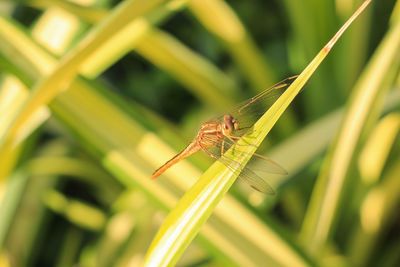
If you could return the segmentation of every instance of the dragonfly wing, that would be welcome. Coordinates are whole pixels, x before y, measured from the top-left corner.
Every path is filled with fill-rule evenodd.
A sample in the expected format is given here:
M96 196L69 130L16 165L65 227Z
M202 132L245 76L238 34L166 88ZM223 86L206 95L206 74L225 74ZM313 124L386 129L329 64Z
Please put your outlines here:
M268 182L267 182L247 167L245 167L239 175L239 177L253 188L258 191L266 194L273 195L275 194L275 192Z
M287 175L288 173L284 168L277 163L271 159L262 155L255 153L254 152L253 156L250 161L249 164L253 170L267 173L283 175Z
M263 91L257 95L239 104L223 114L212 118L208 121L215 121L221 123L223 122L223 115L229 114L239 122L239 129L235 131L233 135L237 136L241 136L250 133L252 130L255 122L265 113L296 79L299 75L296 75L285 79L271 87Z
M238 162L225 156L221 156L221 151L223 147L223 152L226 152L234 143L225 137L224 141L210 147L201 147L207 154L213 158L218 160L222 163L249 185L256 190L268 194L273 194L275 193L271 186L266 181L251 170L245 166L241 172L240 170L241 164ZM258 161L262 160L262 164L257 164L257 169L269 173L273 173L286 174L286 171L276 163L269 159L263 156L256 154L257 160ZM247 153L240 150L240 146L245 146L252 145L250 144L246 145L236 145L233 151L232 150L233 154L238 153ZM204 136L206 141L211 141L213 140L208 140L209 136Z
M248 164L252 170L258 171L266 173L283 175L287 175L288 173L284 168L277 163L271 159L262 155L255 153L254 153ZM246 152L242 152L243 148L253 144L247 144L243 145L237 145L234 149L233 153L240 153L249 154ZM228 139L225 139L225 147L224 151L227 151L233 144L233 142Z
M263 113L270 107L283 92L285 92L288 87L297 79L298 75L296 75L287 78L281 81L269 88L263 91L257 95L239 105L235 110L237 110L238 116L249 112L252 113L251 110L255 108L259 108L263 105ZM251 106L255 106L254 108Z
M299 76L297 75L287 78L267 89L261 92L257 95L239 104L222 115L214 118L213 117L212 121L217 121L222 122L223 115L229 114L235 118L239 121L239 127L242 128L250 129L254 124L273 104L279 97L296 79ZM244 132L239 133L243 134Z
M253 171L246 167L240 172L239 171L240 163L226 157L222 157L218 160L222 163L227 167L234 173L236 174L244 181L257 191L268 194L275 194L274 190L272 188L266 181L256 174Z

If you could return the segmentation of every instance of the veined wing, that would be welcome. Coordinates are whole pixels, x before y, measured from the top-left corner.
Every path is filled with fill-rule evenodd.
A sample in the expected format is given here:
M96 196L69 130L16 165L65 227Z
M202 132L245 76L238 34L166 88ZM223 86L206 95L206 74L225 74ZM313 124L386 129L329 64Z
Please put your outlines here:
M285 169L276 162L269 158L259 154L255 153L254 153L248 164L247 164L252 170L266 173L283 175L287 175L288 173Z
M222 163L234 173L240 177L244 181L257 191L268 194L274 194L274 191L267 181L259 176L246 166L240 171L241 164L234 160L225 156L221 156L221 147L214 146L209 148L202 148L205 152L215 159L220 161ZM276 163L262 156L256 160L258 161L261 160L263 164L258 164L257 170L269 173L286 174L287 172L281 167ZM232 152L235 153L235 151Z
M241 135L247 132L254 124L273 104L279 97L293 82L299 75L295 75L287 78L267 89L266 89L257 95L239 104L222 115L213 118L209 121L215 121L222 122L223 115L228 114L232 116L239 121L239 126L244 129L236 133L237 135Z
M297 79L298 75L294 75L294 76L289 77L279 82L273 86L263 91L257 95L248 100L247 103L242 103L241 107L238 108L238 113L241 114L241 113L245 113L250 109L252 104L259 103L262 105L267 104L268 108L266 110L270 107L283 92Z
M265 156L255 153L254 153L251 158L247 165L250 169L254 171L267 173L271 174L288 175L287 171L277 163L271 159ZM222 155L224 153L231 148L234 143L228 139L226 137L223 143L224 147L221 151L222 146L222 142L216 146L208 147L210 148L203 148L209 155L213 155L212 158L219 159ZM243 151L247 146L255 146L249 143L249 144L240 145L236 145L236 146L232 152L234 157L236 153L237 154L249 154Z
M247 167L245 166L241 172L239 171L240 167L240 163L237 162L224 156L218 160L222 163L227 167L234 173L239 176L242 180L248 184L254 189L258 191L263 193L272 195L276 193L275 192L269 184L269 183L259 176Z

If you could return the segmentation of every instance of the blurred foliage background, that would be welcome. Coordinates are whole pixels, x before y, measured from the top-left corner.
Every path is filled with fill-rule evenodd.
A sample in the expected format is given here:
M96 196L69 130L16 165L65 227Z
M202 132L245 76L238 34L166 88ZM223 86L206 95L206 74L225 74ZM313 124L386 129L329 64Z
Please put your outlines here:
M140 266L153 238L166 215L212 161L205 155L196 155L174 167L157 180L150 180L151 173L190 141L201 123L291 75L299 73L362 2L358 0L298 1L146 0L37 0L13 1L0 1L0 266ZM270 178L277 195L266 197L240 182L235 184L178 262L180 266L398 266L400 262L399 213L400 205L399 86L400 4L394 0L374 1L347 31L292 105L277 123L260 150L286 168L289 176Z

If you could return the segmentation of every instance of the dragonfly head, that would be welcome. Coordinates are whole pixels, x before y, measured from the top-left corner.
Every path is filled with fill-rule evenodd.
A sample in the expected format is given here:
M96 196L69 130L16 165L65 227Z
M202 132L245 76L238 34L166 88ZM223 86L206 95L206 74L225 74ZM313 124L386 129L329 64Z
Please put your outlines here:
M222 127L222 131L224 135L230 135L239 129L239 124L238 120L234 118L230 115L224 115L223 118Z

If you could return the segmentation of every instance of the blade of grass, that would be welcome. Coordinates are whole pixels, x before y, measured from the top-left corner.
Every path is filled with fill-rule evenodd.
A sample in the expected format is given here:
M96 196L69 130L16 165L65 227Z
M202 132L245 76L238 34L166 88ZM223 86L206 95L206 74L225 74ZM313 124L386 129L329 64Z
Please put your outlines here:
M326 149L333 138L336 130L340 126L340 122L344 116L344 109L341 108L326 115L319 120L314 122L295 134L295 135L269 150L267 156L279 162L288 171L289 175L282 177L278 177L271 181L271 185L275 188L277 188L288 181L291 177L300 171L305 167L316 157ZM392 111L398 107L400 103L400 90L392 90L386 97L383 113ZM367 160L360 160L360 165L362 161L363 168L376 168L375 164L366 165ZM371 152L371 157L376 162L375 154ZM382 142L387 142L387 139L381 139ZM364 171L370 175L370 172ZM375 151L371 148L370 150Z
M85 233L83 229L78 228L74 225L71 225L66 231L66 238L64 242L63 246L60 250L61 252L59 256L58 254L56 267L72 266L76 264L76 260L80 255L80 251L84 237Z
M115 35L116 36L104 42L101 47L90 56L82 65L80 70L83 75L90 78L97 77L102 72L133 48L137 42L146 34L147 34L152 25L155 25L165 20L171 15L185 7L188 0L171 0L169 1L165 1L151 12L143 16L141 16L129 23Z
M333 137L334 130L339 126L343 113L343 109L339 109L334 111L300 130L293 136L287 139L282 143L275 146L268 151L268 156L283 166L288 171L289 175L275 178L275 179L271 181L271 185L275 188L277 188L306 166L316 157L324 151Z
M21 106L28 97L28 89L16 77L9 75L4 75L3 80L1 83L0 92L0 114L2 114L0 121L0 136L4 134ZM22 144L20 144L11 151L0 150L0 179L7 177L10 172L17 161ZM22 133L32 132L46 120L50 117L50 112L47 107L43 107L30 117L30 119L24 124ZM26 136L20 134L16 138L20 140L24 139Z
M68 220L77 225L85 229L92 231L98 231L102 230L106 221L106 216L103 211L92 205L86 203L79 200L69 199L62 194L52 188L42 194L42 199L46 207L59 214L63 216Z
M25 173L19 172L15 172L12 176L12 178L7 181L3 180L0 181L0 218L1 216L0 225L0 248L3 248L5 245L5 241L9 232L9 230L12 224L13 218L17 212L19 206L24 194L24 189L26 186L28 178Z
M155 166L153 159L159 155L160 143L166 145L153 134L147 133L142 124L155 130L154 119L144 118L141 109L134 111L134 107L120 100L105 90L79 78L72 84L70 89L57 96L50 106L54 115L67 127L71 129L77 141L99 159L108 170L127 188L138 187L148 195L153 204L165 210L172 208L180 196L179 192L186 191L191 181L199 173L191 168L182 173L173 176L167 175L163 180L171 183L171 190L168 186L150 181L149 177ZM224 212L216 211L214 215L218 218L218 224L211 223L207 231L203 230L201 234L201 242L219 258L231 265L236 263L244 266L248 263L258 266L266 262L265 256L267 248L259 237L274 230L262 223L239 203L230 197L226 197L220 204L221 210L228 210L242 214L242 219L246 221L251 220L264 234L253 233L250 237L244 225L236 223L235 219L226 215L233 216ZM45 75L44 69L51 69L55 61L34 45L30 39L25 36L18 41L30 47L30 51L39 51L34 56L41 56L45 58L38 58L36 62L47 62L48 65L32 66L28 73L37 73L39 66L44 72L30 77L30 84L38 77ZM24 69L29 63L31 56L27 55L14 62L12 56L9 61L17 65L20 69ZM145 147L152 151L149 155L143 153L141 147ZM262 257L250 257L254 251L259 251L258 254ZM158 129L161 124L156 124ZM113 129L112 133L108 129Z
M209 62L192 51L168 34L155 28L151 28L149 33L144 36L135 46L135 50L144 57L158 67L167 71L184 85L204 103L208 104L208 106L221 112L234 104L232 98L227 97L239 91L231 79Z
M66 56L63 59L51 75L39 82L33 90L30 96L18 113L5 135L1 136L0 142L5 148L9 147L13 147L16 143L15 137L23 124L37 109L51 101L59 92L70 84L71 80L76 76L82 63L100 47L103 42L113 37L117 29L121 29L132 20L148 12L162 2L162 0L142 1L137 1L129 0L120 4L109 17L100 24L72 51Z
M381 236L387 234L388 229L387 225L393 223L397 214L396 209L399 203L399 183L398 174L400 170L399 159L398 157L384 173L380 183L372 187L366 196L360 208L360 227L358 232L351 241L353 245L349 253L353 260L361 266L369 263L372 253L380 243Z
M84 62L80 72L87 77L96 77L103 71L130 50L135 49L136 51L158 67L168 72L190 90L205 103L220 112L228 107L233 105L234 102L227 97L232 95L232 92L239 92L232 80L205 59L192 51L170 35L151 26L167 18L171 13L171 11L176 11L183 7L185 2L181 2L179 5L173 8L159 6L157 12L153 12L130 23L113 38L104 42L98 50ZM60 5L81 18L85 19L80 12L74 12L75 9L71 9L70 5ZM89 21L95 24L108 14L104 13L102 17L97 20Z
M351 262L360 266L364 266L368 264L371 255L375 246L379 244L378 240L384 233L389 228L384 226L390 221L389 217L397 213L395 210L399 200L399 183L398 174L400 170L399 159L397 159L389 165L389 167L382 173L380 161L384 153L390 151L373 151L369 151L369 143L364 153L372 152L371 153L377 154L377 170L371 171L376 178L381 177L381 180L365 181L371 186L360 206L360 220L357 220L357 224L349 243L349 254L351 257ZM387 126L390 132L397 134L399 133L400 119L400 114L396 113L392 113L383 119L377 129L382 134L381 127ZM374 137L378 137L380 133L376 132ZM367 164L375 165L375 163L372 164L366 160ZM392 138L388 138L389 143ZM386 150L384 145L382 150ZM385 139L380 140L385 142ZM375 140L375 143L380 141Z
M344 181L352 158L364 126L371 118L375 121L375 112L381 108L381 100L386 92L387 86L381 87L391 69L398 64L398 52L400 48L400 24L397 20L392 26L377 50L360 79L356 85L347 113L341 128L337 136L336 141L328 155L325 165L320 174L313 192L310 204L308 208L301 233L301 240L309 246L310 251L317 253L325 244L331 232Z
M364 183L369 184L376 182L379 178L389 154L391 148L399 131L400 123L400 114L396 113L392 113L383 118L376 126L374 130L371 134L358 159L358 164L360 171L360 176Z
M129 24L124 28L114 37L104 41L100 46L83 64L81 71L85 75L91 77L96 76L107 67L121 57L126 49L131 50L135 43L140 41L140 37L147 34L151 24L158 23L170 14L178 10L184 6L185 1L171 1L159 7L147 16L141 17ZM221 96L219 92L228 91L230 96L234 87L233 83L220 71L205 60L196 55L192 55L188 57L188 53L181 52L186 47L178 47L172 50L171 47L180 45L175 39L158 43L158 48L163 49L171 54L171 60L167 65L175 65L183 64L192 71L192 75L198 82L191 82L191 84L197 83L197 92L201 95L212 96L211 99L229 99ZM29 41L25 40L20 31L11 27L7 21L2 21L1 29L5 29L2 35L4 42L0 42L5 53L12 53L16 49L20 55L26 55L26 59L29 61L18 65L29 74L33 71L39 68L40 71L27 76L36 77L42 77L42 69L49 73L57 63L44 55L42 51L31 46ZM228 101L213 101L210 105L221 107L232 101ZM150 41L156 38L159 42L161 37L154 36ZM177 80L184 80L185 78L177 76ZM185 61L178 61L184 57ZM210 85L204 87L202 83ZM208 93L203 93L206 88ZM143 43L141 47L147 46ZM189 58L192 62L187 62ZM169 38L161 38L165 40Z
M187 164L182 163L185 172L175 172L165 177L158 184L148 178L156 166L153 159L158 157L159 150L167 145L161 146L162 141L153 134L148 133L136 122L127 116L122 114L119 108L125 105L118 102L111 106L108 102L111 97L99 94L100 89L92 90L86 86L80 85L57 98L51 105L53 113L63 121L65 125L72 128L80 136L75 136L81 143L101 160L106 168L127 188L139 188L148 195L152 203L165 210L172 209L181 195L175 192L182 192L188 188L198 172L191 168L187 168ZM245 225L239 224L231 217L235 214L243 214L241 222L247 221L246 215L257 225L257 231L270 232L274 230L267 228L253 215L232 198L227 196L220 204L222 210L215 213L220 223L216 225L212 223L206 231L202 231L202 243L211 244L219 257L227 258L231 265L235 262L246 264L250 262L252 266L263 264L260 258L252 258L247 255L248 250L267 250L263 244L259 234L254 233L249 237ZM237 244L227 246L225 245L237 242L241 243L248 242L247 247L237 250ZM150 151L144 155L142 146ZM232 210L234 214L226 214L225 210ZM226 228L235 230L226 233ZM106 129L113 128L112 134Z
M191 11L205 27L223 41L246 76L254 89L258 90L268 84L272 84L275 79L275 74L272 67L264 60L253 41L248 34L244 26L234 12L225 1L217 0L195 0L189 2L188 6Z
M187 192L170 213L158 232L151 245L147 253L144 266L166 266L175 264L185 249L197 234L201 227L211 214L214 209L233 183L237 176L221 163L217 161L207 170L191 189ZM251 134L239 140L238 144L245 144L250 142L256 146L245 146L244 153L233 156L232 148L224 155L233 158L242 164L240 168L244 166L256 149L285 110L289 105L329 52L333 46L347 28L371 1L366 1L343 26L311 62L293 83L276 101L266 113L257 121ZM272 258L279 264L291 266L304 266L309 264L307 259L299 255L297 251L286 243L277 235L273 240L271 235L265 240L272 240L269 252Z
M122 26L145 12L155 6L158 2L154 1L143 4L137 1L129 2L127 1L122 4L88 36L89 42L82 41L80 46L66 56L61 64L57 66L55 71L49 76L41 81L34 90L31 95L19 109L8 129L5 134L0 136L0 144L2 143L1 155L9 155L16 144L31 133L27 127L23 126L28 118L35 113L34 111L52 99L60 90L65 88L76 73L80 69L80 65L89 60L91 55L99 50L103 51L103 43L110 39L117 39L110 33L115 33L115 28L126 30ZM25 55L28 60L27 65L19 64L26 71L27 76L36 77L43 77L43 72L48 73L55 68L55 61L44 55L43 52L24 41L23 31L13 28L10 23L2 18L0 22L2 25L0 33L4 38L4 42L0 42L1 49L10 56L18 50L19 55ZM177 10L182 6L184 2L169 1L155 11L152 17L155 22L168 14ZM64 85L60 88L56 85Z
M335 63L335 72L337 74L338 88L344 89L341 95L345 96L349 95L347 91L355 83L356 79L361 71L364 64L365 64L368 46L368 39L370 35L370 26L372 15L372 9L368 9L364 14L357 24L354 25L354 33L343 38L344 40L341 47L338 50L338 56L334 57ZM344 20L351 12L355 6L356 6L363 1L358 0L336 0L336 7L339 18ZM350 56L352 60L347 60ZM346 65L342 63L346 61Z
M325 6L330 5L332 1L308 1L284 0L283 2L287 11L294 37L293 44L289 46L290 59L296 64L301 65L314 55L324 41L323 37L327 32L323 33L319 30L326 26L323 24L332 24L332 14L333 8L328 14ZM312 119L316 119L316 114L322 114L333 109L338 101L338 96L335 83L336 79L332 78L332 71L329 59L321 68L318 74L309 82L308 89L304 93L303 97L306 101L305 110L307 118ZM321 90L322 87L326 90ZM319 9L320 6L323 10Z
M58 96L50 106L54 114L60 118L79 135L77 140L85 140L81 143L102 160L106 168L118 178L121 183L128 187L138 185L148 193L151 199L155 200L162 208L167 209L173 206L178 197L174 191L169 190L164 186L153 183L148 179L153 168L145 168L149 164L135 154L134 148L144 141L144 131L140 125L133 121L125 114L121 114L121 107L126 107L122 102L110 103L111 96L106 94L99 88L94 89L89 84L79 80L74 82L69 90ZM254 237L260 236L255 233L249 238L243 226L238 225L232 229L241 228L239 232L224 232L234 220L230 219L221 219L220 228L216 230L215 225L211 225L209 231L203 232L204 240L224 253L223 257L227 258L228 262L253 262L258 259L258 265L262 264L264 258L256 259L249 257L251 251L257 250L258 246L252 244ZM232 199L221 206L229 210L235 210L240 204ZM234 244L227 248L226 244L231 244L244 239L249 239L247 245L241 249L237 249ZM185 177L181 174L181 181L176 182L177 187L185 187ZM159 153L156 144L152 157ZM246 214L254 221L259 221L252 215ZM30 43L30 39L26 39L22 42ZM258 228L264 224L258 223ZM221 213L216 212L220 218ZM112 133L107 129L113 129ZM262 242L258 237L258 243ZM143 117L139 121L144 121ZM264 251L265 246L261 246ZM245 213L242 209L241 214Z
M273 67L269 65L265 58L261 53L248 32L236 14L225 1L217 0L196 0L189 2L188 6L191 11L196 17L206 28L223 42L251 85L254 93L258 93L268 85L272 84L276 79L276 74ZM296 127L296 119L290 109L284 115L284 120L280 120L276 128L278 132L284 135L289 135L291 131Z
M27 5L38 8L45 8L52 7L56 6L66 10L84 20L91 23L98 22L105 17L108 12L108 10L104 8L98 7L87 7L79 5L74 3L61 0L20 0L16 1ZM11 0L14 1L16 0Z
M101 202L110 203L113 198L118 195L122 188L113 178L96 165L93 164L81 158L54 156L50 156L46 155L46 156L35 157L27 163L26 169L29 174L39 176L66 176L71 180L76 180L86 184L91 184L95 196L98 197L98 201Z
M103 44L102 48L87 60L83 65L81 73L88 77L96 77L118 59L130 50L134 49L138 53L157 66L169 73L189 89L202 101L217 111L226 110L227 106L232 106L233 102L226 96L239 91L231 79L222 72L203 57L197 54L171 35L150 25L166 17L171 13L170 9L160 9L156 14L152 14L143 17L133 22L114 38ZM184 6L182 1L181 7Z
M311 16L312 9L309 1L284 0L283 3L288 14L287 15L288 20L291 22L291 27L295 33L295 37L302 46L302 51L303 53L302 58L306 58L313 55L314 51L317 51L319 47L317 46L318 42L318 37L317 30L315 27L315 22L312 15Z
M56 100L51 106L55 115L63 119L66 125L74 130L79 140L84 140L82 144L102 160L107 168L127 187L139 185L166 210L176 203L177 196L155 183L147 183L151 168L145 168L149 164L136 156L133 150L143 139L143 129L126 115L122 114L120 109L125 107L120 103L110 103L111 96L103 93L99 94L102 90L91 88L89 84L81 81L74 85L74 89L59 95ZM223 223L219 230L213 224L210 231L203 233L205 237L227 255L236 261L239 254L241 259L246 258L246 262L255 262L253 258L249 257L251 251L260 247L263 253L267 254L269 250L274 249L272 244L265 244L266 237L276 238L275 233L268 233L272 230L267 228L252 215L252 222L256 221L257 230L249 235L247 227L238 224L234 215L236 210L226 206L222 200L221 206L233 212ZM235 248L235 242L244 238L251 240L243 250L228 250L226 245L230 243L230 248ZM236 227L241 227L240 235L236 232L220 232L227 229L226 225L230 225L236 222ZM113 133L107 130L114 128ZM153 156L158 153L155 149ZM246 248L251 250L247 254ZM25 40L28 44L31 40ZM38 77L33 75L32 79ZM181 175L183 180L185 175ZM109 116L113 119L108 120Z
M25 186L20 196L20 201L11 225L7 233L7 242L6 246L8 253L11 257L12 264L18 266L28 266L29 257L37 246L37 235L46 221L46 217L47 209L42 204L39 196L41 196L47 189L55 186L55 179L49 179L34 179L22 168L13 173L13 177L7 181L11 181L15 178L14 174L22 175L25 181Z

